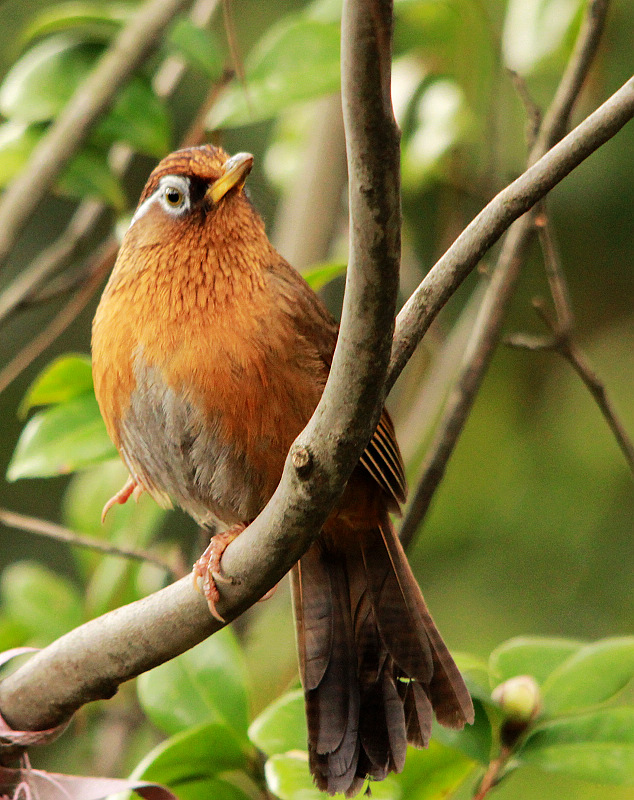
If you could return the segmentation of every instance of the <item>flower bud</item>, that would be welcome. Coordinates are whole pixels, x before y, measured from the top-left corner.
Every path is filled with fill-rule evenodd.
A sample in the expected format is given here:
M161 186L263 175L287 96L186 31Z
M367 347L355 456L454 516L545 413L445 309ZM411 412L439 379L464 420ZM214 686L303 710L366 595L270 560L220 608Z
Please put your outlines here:
M493 700L498 703L507 720L520 724L527 724L535 718L541 709L541 696L539 687L533 676L525 675L512 678L497 686L492 693Z

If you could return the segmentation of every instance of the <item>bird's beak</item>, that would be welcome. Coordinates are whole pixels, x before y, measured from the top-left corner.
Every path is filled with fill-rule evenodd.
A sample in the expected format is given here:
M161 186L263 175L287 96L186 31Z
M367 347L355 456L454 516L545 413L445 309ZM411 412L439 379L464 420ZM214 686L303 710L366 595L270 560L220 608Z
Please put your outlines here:
M211 184L207 190L206 195L209 198L216 204L235 186L242 187L252 167L254 159L253 155L246 153L238 153L225 162L223 175Z

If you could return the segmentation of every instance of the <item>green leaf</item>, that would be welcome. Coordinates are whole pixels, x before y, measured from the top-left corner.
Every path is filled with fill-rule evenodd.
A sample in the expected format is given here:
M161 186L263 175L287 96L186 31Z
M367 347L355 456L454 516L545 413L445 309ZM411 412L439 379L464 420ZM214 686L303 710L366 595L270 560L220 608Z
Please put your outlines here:
M135 76L119 93L116 101L109 113L99 123L91 140L101 145L109 145L117 141L125 142L140 153L160 158L164 156L171 148L172 143L169 117L164 105L154 92L149 80L141 76Z
M634 637L622 637L603 640L580 648L553 671L543 685L542 690L544 713L550 716L574 712L596 704L607 702L626 686L634 676Z
M611 708L584 715L557 720L539 727L529 737L518 755L520 763L537 767L550 772L557 772L581 779L619 785L634 785L634 708Z
M432 731L433 739L447 746L459 751L471 759L485 765L489 763L492 744L492 735L491 724L483 704L478 700L474 698L475 719L473 725L467 725L461 730L454 730L441 726L434 720Z
M438 172L442 159L460 142L468 128L469 116L462 91L457 82L443 77L430 83L418 99L416 106L414 127L411 134L404 143L402 165L403 182L405 187L419 188L422 183L432 177Z
M270 29L250 53L245 63L245 87L235 81L227 89L214 106L207 120L207 126L211 129L252 123L271 118L288 105L338 91L340 79L340 35L338 23L313 20L301 15L293 15L284 19Z
M72 472L116 455L116 451L108 436L94 394L84 394L65 403L35 414L23 429L7 471L7 480L12 481L27 477L48 477Z
M68 101L77 87L86 76L103 50L102 46L81 41L72 35L61 34L46 39L29 49L14 65L5 77L0 88L0 110L7 118L28 123L48 121L54 118Z
M307 731L304 704L303 690L296 690L283 695L272 703L253 721L248 730L248 735L251 741L262 751L269 756L295 750L305 750L307 746Z
M57 116L92 69L103 52L101 45L81 40L71 34L60 34L35 45L17 62L7 75L0 88L0 111L12 120L29 124L50 121ZM163 104L153 91L149 80L137 74L120 91L113 106L98 124L90 141L99 145L109 145L115 141L123 141L144 154L161 157L171 148L171 136L168 116ZM67 180L71 186L81 181L90 185L90 191L79 191L80 196L96 191L100 196L104 196L117 207L123 207L121 190L115 191L111 184L118 185L105 163L95 164L96 154L85 148L71 164ZM90 169L98 169L97 177L90 179ZM78 194L78 189L70 189L73 195Z
M253 794L248 794L240 788L232 783L218 778L205 778L203 779L197 779L179 784L178 789L178 796L179 800L200 800L204 798L211 800L252 800Z
M402 790L402 796L408 800L441 800L450 796L472 771L475 763L457 751L432 740L427 749L421 750L409 748L403 772L395 778Z
M156 746L143 760L133 772L132 779L142 779L167 785L175 789L181 784L197 779L213 777L222 772L247 768L248 762L247 755L233 732L228 726L218 723L202 724L183 731Z
M494 705L491 696L489 673L489 669L487 663L481 659L470 654L462 653L453 653L454 659L464 679L471 696L478 699L483 703Z
M302 274L304 278L312 289L317 292L335 278L345 274L347 268L347 264L343 262L323 262L312 266Z
M71 160L56 187L58 192L82 199L88 196L97 196L120 210L125 205L125 196L118 179L111 171L108 164L106 153L94 147L86 147ZM4 187L19 174L26 165L34 149L46 131L46 125L37 124L29 125L19 122L7 122L0 126L0 187Z
M63 403L83 394L93 391L91 360L89 356L77 354L71 354L58 357L48 364L31 385L19 407L19 415L24 416L32 407Z
M112 38L135 11L135 6L124 3L95 3L83 0L76 2L66 2L43 10L29 23L22 35L22 41L27 43L35 39L64 31L72 31L81 34L82 38L88 38L105 43Z
M168 37L169 45L183 56L191 66L201 70L210 80L215 81L222 75L224 64L224 57L217 38L212 31L198 27L190 19L182 17L171 28Z
M491 653L489 664L492 688L508 679L522 675L530 675L541 685L555 669L563 663L584 645L578 641L555 638L535 637L517 637L503 643Z
M529 74L543 59L557 51L570 36L570 29L578 20L578 14L582 4L581 0L524 0L510 0L505 18L502 42L504 59L507 66L525 75Z
M265 764L265 775L269 789L282 800L323 800L324 795L314 784L308 768L308 757L307 753L296 751L272 756ZM383 782L369 782L371 796L376 800L399 800L401 796L401 791L397 781L393 776L388 776ZM344 794L335 794L335 798L343 798Z
M246 671L241 650L233 633L229 628L225 628L207 640L178 657L140 676L137 683L139 699L145 711L156 726L169 734L173 734L195 725L214 722L228 725L238 737L245 738L248 724L248 702L246 686Z
M81 596L77 590L67 579L63 578L39 564L27 562L18 562L5 567L0 580L0 591L7 617L23 627L38 644L47 644L79 625L83 621Z

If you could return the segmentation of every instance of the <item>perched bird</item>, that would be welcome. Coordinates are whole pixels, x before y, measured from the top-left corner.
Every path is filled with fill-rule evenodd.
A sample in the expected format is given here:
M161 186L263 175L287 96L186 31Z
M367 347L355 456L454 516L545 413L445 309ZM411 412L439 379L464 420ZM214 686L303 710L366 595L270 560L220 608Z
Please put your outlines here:
M262 221L243 190L254 158L244 152L231 158L222 150L209 145L176 152L163 159L149 177L94 318L92 344L95 391L106 426L130 473L130 480L110 503L123 502L133 493L146 491L161 504L177 503L206 528L220 523L225 529L194 568L215 614L216 582L223 548L262 510L277 486L290 445L309 420L326 384L338 328L319 298L268 241ZM441 724L457 729L473 719L473 706L461 676L431 618L388 515L405 499L404 469L390 418L384 410L374 435L318 539L293 570L292 580L300 669L305 694L310 768L319 789L355 795L368 777L378 780L403 768L407 742L423 747L429 740L433 711Z

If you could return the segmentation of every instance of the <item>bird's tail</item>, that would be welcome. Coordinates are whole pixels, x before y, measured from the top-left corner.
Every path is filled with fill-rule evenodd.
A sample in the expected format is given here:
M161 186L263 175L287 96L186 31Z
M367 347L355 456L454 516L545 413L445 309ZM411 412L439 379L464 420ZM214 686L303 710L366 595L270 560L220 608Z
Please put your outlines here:
M359 792L367 776L379 780L392 771L402 771L408 742L419 747L428 745L434 711L440 724L459 729L467 722L473 722L473 705L462 678L431 617L386 511L379 522L366 530L330 530L317 541L294 568L292 580L300 666L306 706L310 769L319 788L330 793L343 792L349 797Z

